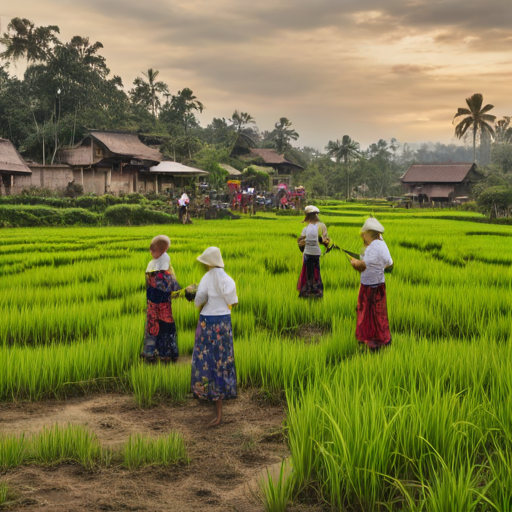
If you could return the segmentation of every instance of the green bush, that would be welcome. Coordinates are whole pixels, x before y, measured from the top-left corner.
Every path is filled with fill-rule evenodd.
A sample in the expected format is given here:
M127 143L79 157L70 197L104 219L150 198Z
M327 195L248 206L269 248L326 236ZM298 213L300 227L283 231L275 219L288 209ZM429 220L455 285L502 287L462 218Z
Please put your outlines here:
M478 211L478 207L477 202L473 201L469 201L469 202L462 204L457 207L457 210L466 211L476 212Z
M62 210L62 216L63 224L68 225L82 224L83 225L100 225L101 216L88 210L80 208L68 208Z
M22 227L45 226L54 226L62 224L62 216L59 210L43 206L15 205L0 205L0 222L5 226Z
M166 224L177 223L178 219L176 216L153 210L147 209L139 205L122 204L108 207L105 212L105 219L108 224L113 225L133 225L156 224Z
M478 206L481 212L484 213L492 218L503 217L509 217L512 213L512 187L502 186L497 186L495 187L491 187L483 191L478 198Z

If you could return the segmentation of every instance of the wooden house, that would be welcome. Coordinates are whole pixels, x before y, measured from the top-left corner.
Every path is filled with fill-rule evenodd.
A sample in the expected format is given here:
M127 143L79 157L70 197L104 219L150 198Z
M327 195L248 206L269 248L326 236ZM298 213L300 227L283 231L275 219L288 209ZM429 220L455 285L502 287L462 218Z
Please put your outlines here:
M159 150L150 147L143 144L136 134L112 131L102 131L92 130L78 145L60 150L59 155L59 161L72 167L75 182L82 185L85 193L103 194L108 193L115 194L137 192L141 191L139 184L139 171L145 171L161 162L163 158Z
M25 188L30 188L32 172L14 146L9 140L0 138L0 195L9 195L19 193Z
M290 187L292 183L292 176L293 172L301 171L304 168L294 163L285 158L272 149L254 149L250 149L250 157L258 157L258 165L265 167L271 167L276 171L272 177L272 185L276 188L279 184L283 183Z
M472 184L484 178L482 174L478 172L474 163L433 163L431 164L413 164L404 175L401 179L402 185L408 196L420 202L428 202L433 200L437 202L445 202L452 201L457 197L470 195Z

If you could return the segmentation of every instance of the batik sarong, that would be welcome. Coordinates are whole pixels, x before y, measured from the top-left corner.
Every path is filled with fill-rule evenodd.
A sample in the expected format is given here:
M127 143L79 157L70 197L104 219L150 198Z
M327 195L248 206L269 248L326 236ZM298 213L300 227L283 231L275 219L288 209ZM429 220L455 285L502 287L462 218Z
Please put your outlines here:
M163 362L176 361L179 355L177 341L177 334L172 312L171 293L181 289L176 279L172 269L167 271L146 272L147 308L146 321L144 337L144 346L142 356L150 361L159 360Z
M304 298L323 298L323 284L320 271L320 256L304 255L303 258L303 266L297 286L297 290L299 290L299 297Z
M195 397L211 401L231 399L237 398L237 378L234 357L231 315L213 316L200 315L196 331L192 362L191 389Z
M377 285L360 285L357 307L357 316L356 339L361 343L365 344L372 349L377 349L390 344L391 340L387 310L385 283Z

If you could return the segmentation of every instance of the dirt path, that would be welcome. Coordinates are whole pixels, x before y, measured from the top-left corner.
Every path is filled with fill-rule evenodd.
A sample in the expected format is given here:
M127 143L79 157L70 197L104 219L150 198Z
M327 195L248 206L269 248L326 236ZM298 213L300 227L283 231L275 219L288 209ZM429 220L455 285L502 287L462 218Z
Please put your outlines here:
M30 433L39 431L45 425L73 423L86 425L95 432L102 443L114 446L123 444L130 433L160 435L172 430L180 431L186 438L191 460L190 465L167 469L153 468L132 472L117 467L89 472L75 465L62 465L52 468L28 466L7 472L1 479L16 489L19 500L13 509L27 511L68 512L118 511L181 512L197 511L250 512L263 511L261 504L254 496L253 488L264 468L277 464L287 455L282 429L285 414L283 408L262 403L250 393L243 393L238 400L225 404L225 423L220 427L208 430L204 428L213 415L213 407L209 404L190 399L183 405L163 405L147 410L137 409L131 397L120 395L99 395L60 402L56 401L0 405L0 433Z

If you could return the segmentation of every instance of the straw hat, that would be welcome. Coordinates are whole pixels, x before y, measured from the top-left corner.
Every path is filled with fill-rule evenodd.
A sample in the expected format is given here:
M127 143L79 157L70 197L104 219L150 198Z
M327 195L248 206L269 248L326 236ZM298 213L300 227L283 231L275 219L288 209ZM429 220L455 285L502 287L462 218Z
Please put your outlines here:
M312 205L309 205L305 207L305 215L315 213L317 214L321 212L320 211L317 207Z
M368 231L375 231L381 233L383 233L385 229L384 228L380 222L376 219L372 217L369 217L365 222L361 230L362 233Z
M224 268L224 263L222 258L220 249L212 246L207 248L197 259L200 262L206 265L213 267L219 267Z

